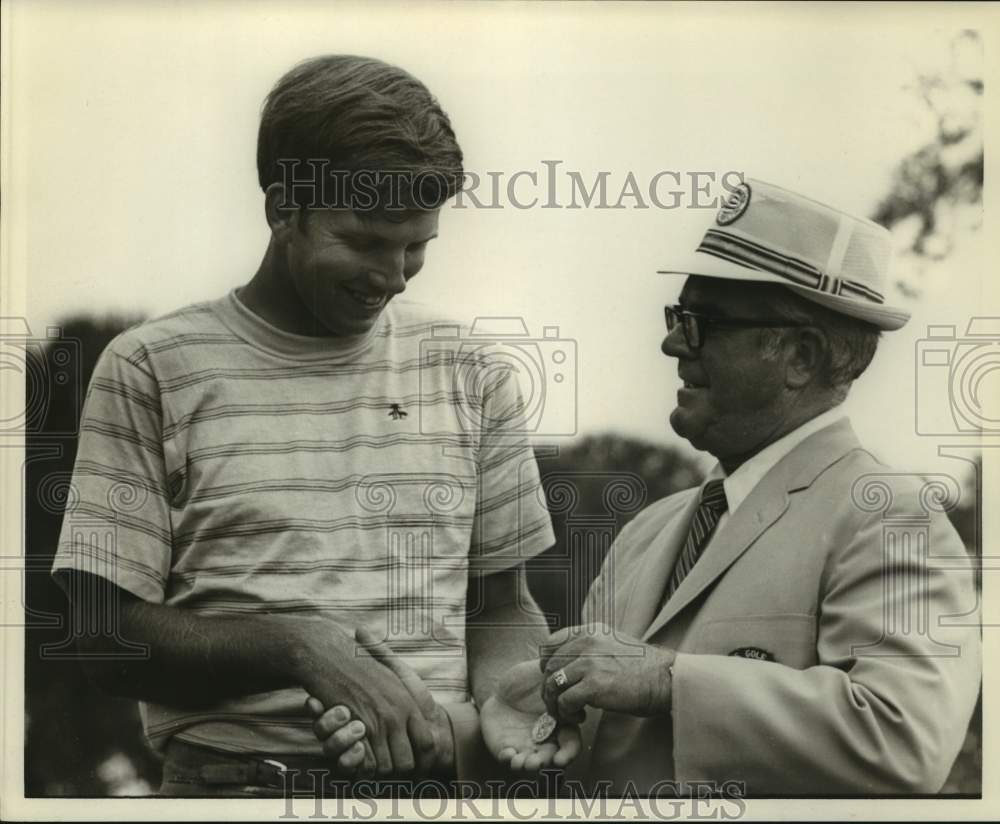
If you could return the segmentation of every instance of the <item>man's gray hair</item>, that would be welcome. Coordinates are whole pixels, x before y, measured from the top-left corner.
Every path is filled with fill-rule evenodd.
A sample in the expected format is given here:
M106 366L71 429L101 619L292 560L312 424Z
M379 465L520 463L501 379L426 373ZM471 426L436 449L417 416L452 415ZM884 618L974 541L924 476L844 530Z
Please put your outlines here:
M820 377L824 384L844 395L852 382L862 374L872 361L881 332L872 325L826 308L779 286L774 292L770 309L776 318L815 327L822 332L827 342L826 356L821 366ZM761 342L766 352L774 352L791 330L777 329L761 329Z

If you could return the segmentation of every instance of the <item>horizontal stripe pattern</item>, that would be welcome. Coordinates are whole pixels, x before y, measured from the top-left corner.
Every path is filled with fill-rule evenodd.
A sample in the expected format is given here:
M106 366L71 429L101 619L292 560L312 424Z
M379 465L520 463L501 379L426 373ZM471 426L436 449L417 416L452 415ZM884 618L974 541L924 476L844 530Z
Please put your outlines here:
M433 335L442 320L421 309L390 304L368 343L323 357L313 350L296 359L288 339L261 346L259 321L252 330L229 298L195 306L125 332L102 355L87 395L73 486L74 507L67 514L55 568L113 568L117 583L142 598L211 615L320 615L345 628L365 625L385 635L390 646L420 674L439 701L467 700L463 621L468 576L503 569L545 549L555 542L521 416L526 408L512 371L483 344ZM147 738L159 747L174 733L210 746L311 753L317 744L303 712L301 691L282 690L230 701L197 714L152 704L142 706ZM455 355L427 357L430 345Z
M455 385L469 382L460 371L487 367L509 373L514 367L498 360L492 361L482 355L468 354L451 363L438 366L428 362L427 356L421 356L398 362L387 360L373 360L358 364L328 363L295 364L260 367L235 368L221 365L191 372L162 382L160 389L164 395L191 388L201 383L219 381L261 381L282 380L300 382L318 378L339 378L377 374L404 375L432 369L436 371L444 369Z
M273 402L217 405L197 410L163 429L165 440L174 437L185 428L207 421L253 416L277 418L300 415L329 415L348 414L360 410L389 412L393 404L408 408L442 405L453 407L464 401L460 393L452 391L409 395L402 397L379 396L375 397L362 397L341 401L286 403Z
M879 304L884 303L884 295L860 282L828 275L812 264L732 233L715 229L708 229L697 251L746 267L780 276L798 285L804 286L832 295L844 295L863 299Z

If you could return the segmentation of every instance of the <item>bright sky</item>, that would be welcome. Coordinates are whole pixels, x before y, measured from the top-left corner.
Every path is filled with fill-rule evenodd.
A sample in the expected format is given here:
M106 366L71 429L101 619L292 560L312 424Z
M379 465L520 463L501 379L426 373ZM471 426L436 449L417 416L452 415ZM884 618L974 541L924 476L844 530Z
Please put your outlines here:
M26 313L36 333L60 317L82 312L165 312L191 301L213 298L250 279L268 240L254 162L257 119L262 98L280 74L300 59L329 51L369 54L403 66L426 82L450 114L471 171L499 173L502 188L517 170L538 173L538 188L522 177L515 196L545 198L546 161L558 161L560 203L570 203L569 170L590 184L604 170L613 203L631 171L643 190L658 171L678 172L690 198L690 173L740 171L865 215L886 190L894 162L932 136L933 123L909 86L919 70L947 66L947 39L976 16L945 7L684 5L360 5L319 3L37 2L10 7L10 48L5 48L11 131L4 206L14 212L4 262L25 286ZM688 209L620 209L517 209L505 198L501 210L445 208L441 231L407 296L447 307L462 321L484 316L521 316L534 336L550 325L576 343L579 432L614 430L663 442L675 440L667 422L678 384L675 364L660 355L663 304L674 300L681 282L654 273L691 245L711 211ZM965 326L971 314L983 314L984 251L972 240L922 284L926 293L907 329L887 337L874 367L856 387L850 406L863 440L899 468L929 470L941 440L914 435L914 397L942 375L915 380L915 348L929 323Z

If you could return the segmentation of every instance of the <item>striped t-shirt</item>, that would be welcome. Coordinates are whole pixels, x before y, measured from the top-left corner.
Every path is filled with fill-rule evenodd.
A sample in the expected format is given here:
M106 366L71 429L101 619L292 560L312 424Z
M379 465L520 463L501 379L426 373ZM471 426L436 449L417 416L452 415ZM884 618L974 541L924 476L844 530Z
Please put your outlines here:
M114 339L99 360L87 394L70 499L53 570L71 568L102 575L142 599L218 616L266 612L330 617L349 631L360 624L373 628L418 672L440 704L468 700L465 617L468 577L509 568L555 543L532 452L523 433L523 405L516 377L490 360L488 349L468 346L426 308L393 300L369 333L353 338L310 338L280 331L247 310L232 292L221 300L192 306L129 330ZM140 703L145 733L158 750L172 737L229 751L320 754L300 689L285 689L228 700L197 711Z

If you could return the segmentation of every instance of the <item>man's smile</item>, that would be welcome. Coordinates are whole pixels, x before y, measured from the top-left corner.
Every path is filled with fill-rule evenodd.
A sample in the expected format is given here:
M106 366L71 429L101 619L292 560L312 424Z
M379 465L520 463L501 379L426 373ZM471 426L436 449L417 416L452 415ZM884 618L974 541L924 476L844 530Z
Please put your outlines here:
M386 304L388 299L385 294L372 295L346 287L344 287L344 291L355 301L367 309L380 309Z
M706 384L700 381L694 379L689 376L678 373L678 376L682 381L684 389L695 389L706 388Z

